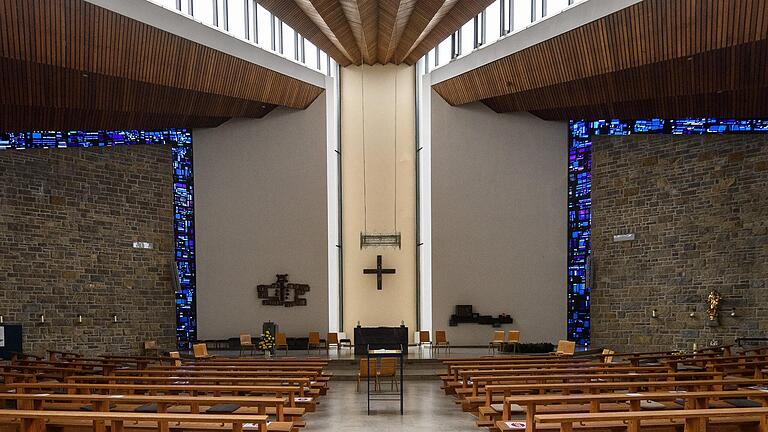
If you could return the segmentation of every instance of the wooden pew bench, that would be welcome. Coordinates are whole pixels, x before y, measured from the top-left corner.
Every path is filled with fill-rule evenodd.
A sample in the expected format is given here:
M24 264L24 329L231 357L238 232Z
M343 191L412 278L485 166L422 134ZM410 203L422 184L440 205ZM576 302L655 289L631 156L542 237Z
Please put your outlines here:
M259 381L264 384L271 382L284 383L296 383L295 385L302 386L303 392L300 396L308 396L315 397L326 394L328 390L328 380L320 379L310 373L290 372L281 373L273 371L266 373L236 372L232 371L216 372L206 372L202 373L182 371L176 373L164 372L160 374L124 374L117 372L115 382L125 381L140 382L145 381L149 383L155 380L162 382L169 380L176 382L200 383L213 380L222 385L228 384L233 385L256 385ZM74 379L84 382L91 380L99 381L99 378L88 378L78 377ZM74 378L67 377L66 381Z
M72 411L4 410L0 411L0 422L7 423L20 423L20 432L44 432L48 426L67 427L92 425L94 432L106 432L106 422L110 423L110 432L121 432L127 429L156 429L160 432L168 432L172 429L177 430L186 430L190 429L216 431L228 430L234 432L241 432L245 430L252 430L262 432L267 432L267 416L261 415L187 414L159 413L76 412ZM221 426L227 424L231 425L229 427Z
M553 395L551 391L561 392L554 395L561 398L574 394L583 394L592 395L607 392L620 392L631 393L644 391L649 392L672 391L723 391L724 381L720 380L694 380L690 381L644 381L571 383L567 384L550 383L535 385L516 384L510 385L490 385L486 387L486 394L482 397L469 397L466 403L474 409L464 410L478 413L478 425L487 426L492 425L494 420L502 414L504 400L514 395ZM743 380L735 383L728 383L729 386L746 386L764 384L764 381L748 380Z
M17 393L48 392L62 391L69 394L90 394L94 393L109 394L173 394L186 393L196 396L204 394L209 394L214 396L229 395L262 395L288 398L288 406L304 408L308 412L315 411L317 403L314 397L302 396L303 388L296 386L246 386L210 385L122 384L74 383L16 383L4 387L12 389Z
M159 377L168 377L178 379L181 377L215 377L219 378L230 377L233 379L242 378L274 378L278 377L291 378L308 378L310 382L310 387L316 389L319 394L326 394L328 389L328 383L331 379L331 375L323 375L313 371L280 371L276 370L260 371L215 370L205 370L207 371L181 369L173 370L154 370L147 369L143 370L116 370L114 376Z
M609 368L595 367L585 368L527 369L510 369L470 370L458 372L460 378L454 382L448 382L446 392L450 394L455 394L455 388L463 387L464 388L471 386L469 378L474 377L503 375L508 376L513 375L517 376L534 375L542 376L547 375L563 375L586 374L616 374L621 373L625 374L634 373L638 374L651 373L665 373L668 371L663 367L615 367ZM461 379L462 376L468 379Z
M536 416L537 429L553 426L563 432L571 432L574 428L585 429L625 428L629 432L638 432L641 426L656 426L663 427L667 426L684 425L685 432L705 432L707 428L707 423L722 425L726 424L740 426L745 426L756 423L760 424L760 431L765 432L768 421L768 408L735 408L733 409L702 409L635 412L586 413L568 414L544 414ZM507 428L503 421L496 424L501 431L516 430Z
M597 382L620 381L651 381L656 380L675 381L689 379L723 379L723 374L718 372L678 372L672 373L662 372L642 373L631 372L627 373L597 373L563 374L527 375L484 375L479 376L469 373L463 376L463 386L454 390L458 397L477 396L483 393L484 387L490 384L501 384L530 383L534 384L552 382Z
M120 395L44 394L16 394L0 393L0 400L15 400L18 409L49 410L64 411L68 410L79 411L152 412L164 413L168 412L180 414L184 413L193 414L255 414L272 416L275 420L268 429L274 432L290 432L296 426L305 426L301 418L304 413L304 408L286 407L287 399L275 397L235 396L212 397L208 396L150 395Z
M640 411L644 409L664 411L681 407L678 401L682 400L685 409L709 409L711 404L721 409L730 409L734 406L722 400L757 399L764 407L768 406L768 392L759 390L747 389L743 390L692 392L685 392L673 391L667 392L611 393L568 395L532 395L512 396L505 398L502 416L502 421L512 420L513 414L521 412L515 408L520 406L525 416L526 432L535 432L539 426L533 419L542 408L547 407L547 411L566 411L570 413L581 410L583 412L599 412L604 409L603 404L610 404L609 409L615 409L617 403L624 403L623 408L628 411Z

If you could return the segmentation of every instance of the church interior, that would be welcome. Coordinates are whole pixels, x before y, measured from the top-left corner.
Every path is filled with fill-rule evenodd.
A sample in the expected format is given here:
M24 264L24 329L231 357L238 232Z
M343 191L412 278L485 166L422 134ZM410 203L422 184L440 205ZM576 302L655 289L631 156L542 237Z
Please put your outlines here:
M354 431L768 432L768 2L764 0L0 0L0 432L291 432Z

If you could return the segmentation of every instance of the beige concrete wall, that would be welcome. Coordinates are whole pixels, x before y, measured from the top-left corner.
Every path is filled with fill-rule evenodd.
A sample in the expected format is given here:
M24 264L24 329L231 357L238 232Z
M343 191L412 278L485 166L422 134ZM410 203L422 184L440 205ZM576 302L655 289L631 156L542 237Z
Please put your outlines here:
M556 341L566 335L566 272L567 164L567 123L544 121L529 114L497 114L480 103L451 108L437 93L431 92L432 114L432 177L433 329L445 329L452 345L488 344L494 329L476 324L464 324L448 328L448 321L456 304L473 304L477 313L495 315L508 312L516 321L504 329L520 329L523 342Z
M326 114L325 95L321 95L308 109L299 111L278 108L263 119L235 119L215 129L202 129L193 131L194 149L195 201L197 253L197 303L199 337L204 339L235 337L241 332L260 333L262 321L273 320L290 336L305 336L311 330L326 331L328 327L326 144ZM306 294L309 306L288 308L262 305L256 294L256 284L272 284L277 273L288 273L290 281L309 284L312 290Z
M415 84L413 67L389 65L377 66L347 67L341 71L341 122L343 205L344 267L344 329L350 334L358 321L364 326L396 326L403 322L415 331L416 317L415 225ZM369 248L361 250L359 246L360 232L388 232L399 231L402 235L402 248ZM378 254L383 256L383 266L396 269L396 275L384 275L383 291L376 290L376 275L362 275L362 269L375 267Z

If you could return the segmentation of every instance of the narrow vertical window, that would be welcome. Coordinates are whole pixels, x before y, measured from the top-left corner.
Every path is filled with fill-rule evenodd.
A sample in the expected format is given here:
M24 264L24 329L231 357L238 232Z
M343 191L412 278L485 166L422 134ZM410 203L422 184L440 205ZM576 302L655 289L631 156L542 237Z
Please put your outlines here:
M223 23L223 28L225 31L229 31L229 3L228 5L229 0L221 0L222 2L223 11L222 15Z
M244 0L244 12L243 16L244 20L244 36L246 40L250 40L250 4L250 0Z
M219 26L219 17L218 4L218 0L212 0L213 14L213 25L217 27Z

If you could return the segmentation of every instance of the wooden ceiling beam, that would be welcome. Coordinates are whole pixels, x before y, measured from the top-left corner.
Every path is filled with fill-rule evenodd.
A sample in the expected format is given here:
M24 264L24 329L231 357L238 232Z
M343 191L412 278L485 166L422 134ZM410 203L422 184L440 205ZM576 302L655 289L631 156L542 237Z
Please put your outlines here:
M415 6L418 2L414 0L380 0L379 5L379 19L378 34L379 38L378 51L378 59L379 63L384 64L391 62L396 49Z
M407 56L415 47L450 10L458 0L420 0L416 4L396 48L393 61L397 63L404 61Z
M11 60L47 65L88 75L94 74L165 87L300 109L306 108L324 89L178 36L136 20L131 19L82 0L0 0L0 19L4 18L0 33L0 58ZM109 93L101 96L109 99Z
M379 18L378 2L375 0L340 0L343 11L349 23L362 55L362 62L369 65L374 65L377 61L377 49L379 42L378 26Z
M761 41L706 52L695 56L679 58L663 62L640 66L611 73L486 99L482 101L495 110L501 112L562 110L574 107L595 106L609 104L622 104L628 101L677 98L688 98L693 96L736 92L753 88L768 87L768 38Z
M241 117L260 118L274 109L276 105L219 95L150 84L143 82L94 73L85 74L79 71L36 63L0 58L0 69L5 79L0 80L0 105L38 107L47 107L85 111L109 111L191 117Z
M352 64L353 60L343 49L343 47L330 30L323 31L321 27L313 20L308 15L296 2L285 0L258 0L258 3L292 28L301 34L305 38L317 46L332 58L340 65L345 66ZM304 6L311 8L309 3L305 2Z
M317 26L323 33L336 43L339 49L343 51L348 59L354 64L358 65L362 63L362 55L357 40L338 0L295 0L297 4L304 12ZM290 0L282 0L287 2Z
M495 0L458 0L442 18L436 23L432 29L427 31L420 41L412 48L403 61L409 65L413 65L428 52L470 20L487 8Z
M759 42L768 38L768 8L764 0L706 0L694 2L686 0L646 0L568 32L433 86L444 99L453 105L524 93L531 97L537 90L543 93L549 88L571 82L586 83L588 79L655 65L661 68L695 59L702 53ZM726 75L720 81L724 85L738 73L764 71L767 66L761 50L747 56L720 63L714 63L693 72L686 66L675 67L660 81L647 80L637 84L648 87L631 89L621 82L593 82L581 85L593 94L604 93L606 84L623 87L616 92L650 91L670 83L705 83L713 74L722 72ZM570 92L560 92L560 104L565 107L571 99L579 96ZM740 56L735 50L731 55Z

